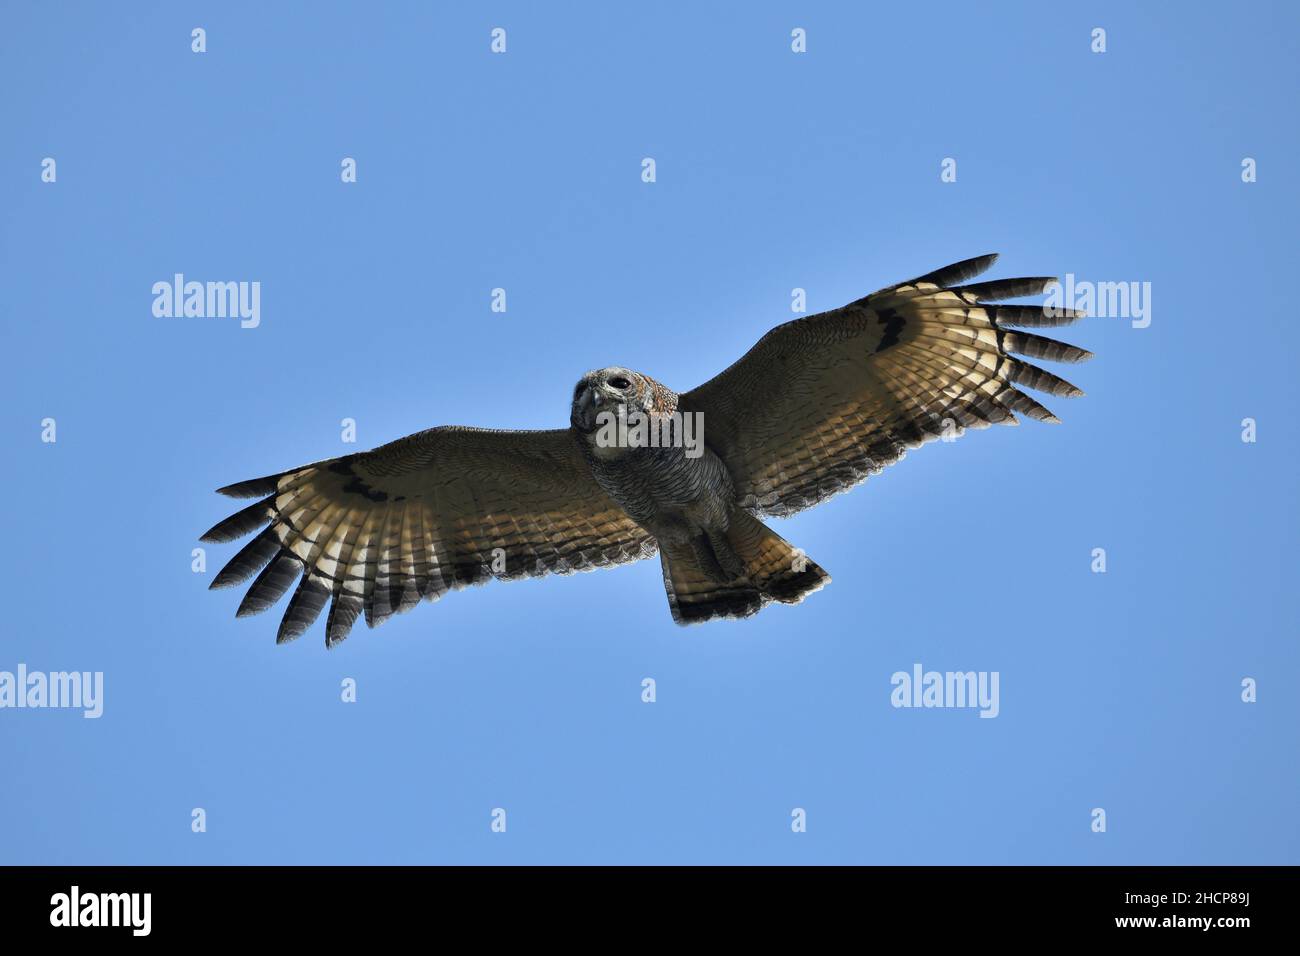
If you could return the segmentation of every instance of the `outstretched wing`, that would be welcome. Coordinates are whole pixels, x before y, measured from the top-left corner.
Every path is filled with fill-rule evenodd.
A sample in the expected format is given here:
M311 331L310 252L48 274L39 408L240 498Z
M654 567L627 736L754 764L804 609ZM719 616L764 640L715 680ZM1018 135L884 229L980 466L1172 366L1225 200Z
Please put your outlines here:
M990 302L1043 293L1054 278L1010 279L960 285L992 265L996 254L967 260L878 292L838 309L788 322L770 331L740 360L712 380L680 397L679 409L703 413L703 440L728 464L741 506L761 514L790 515L851 487L903 457L905 451L949 432L995 424L1018 424L1015 412L1040 421L1059 422L1050 411L1015 387L1020 385L1068 398L1083 394L1074 385L1009 353L1072 363L1091 357L1088 351L1009 327L1047 327L1067 324L1083 316L1083 312L1022 305L995 305Z
M211 588L233 587L258 574L236 612L239 617L269 609L302 575L279 628L278 642L303 634L330 601L325 640L330 647L344 639L362 611L371 627L425 599L436 600L445 592L489 580L591 570L654 556L657 543L606 496L594 480L569 431L502 431L441 426L371 450L218 489L225 495L262 499L214 526L201 540L231 541L270 523L215 576Z

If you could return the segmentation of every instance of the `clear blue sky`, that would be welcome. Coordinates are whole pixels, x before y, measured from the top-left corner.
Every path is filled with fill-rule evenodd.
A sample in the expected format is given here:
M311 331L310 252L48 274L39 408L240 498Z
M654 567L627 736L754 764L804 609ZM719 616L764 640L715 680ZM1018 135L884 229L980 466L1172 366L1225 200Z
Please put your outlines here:
M1299 16L1294 6L959 4L578 5L530 4L6 4L0 18L0 267L4 293L5 620L0 667L105 672L104 717L54 710L0 710L0 863L616 862L1300 863L1296 605L1295 230ZM998 272L1152 283L1152 324L1093 318L1062 336L1098 354L1067 374L1088 397L1047 402L1065 423L990 430L922 450L852 493L776 526L835 577L803 606L686 631L671 624L657 564L458 592L325 651L321 623L297 644L274 646L277 612L236 622L237 593L205 590L235 546L209 546L207 573L190 571L198 535L231 509L214 487L380 443L438 423L545 428L565 423L572 385L587 368L625 363L684 390L713 375L789 314L791 288L803 287L815 312L959 258L1001 251ZM1001 715L890 707L890 675L920 662L926 669L998 671ZM261 281L261 324L153 317L151 285L179 271L194 279ZM508 53L489 53L489 30L507 29ZM342 418L358 422L358 446L340 444ZM340 183L341 158L357 159L358 183ZM493 287L507 289L508 313L488 310ZM808 53L790 52L792 28L807 29ZM1240 701L1242 678L1258 681L1258 703ZM943 158L958 160L957 183L939 181ZM656 158L658 182L641 182L642 157ZM489 832L494 807L507 810L507 833ZM657 680L658 702L641 703L642 678ZM192 808L207 810L207 833L191 833ZM1242 158L1257 159L1258 182L1242 183ZM209 51L192 54L190 30L202 26ZM1241 442L1244 417L1258 420L1258 442ZM808 832L790 832L794 807L807 810ZM1107 810L1107 833L1091 832L1092 808ZM358 683L356 704L339 702L345 677ZM1089 570L1096 547L1107 549L1107 574ZM45 417L57 419L57 443L40 441ZM57 182L41 182L43 158L57 160ZM1108 52L1089 50L1100 25Z

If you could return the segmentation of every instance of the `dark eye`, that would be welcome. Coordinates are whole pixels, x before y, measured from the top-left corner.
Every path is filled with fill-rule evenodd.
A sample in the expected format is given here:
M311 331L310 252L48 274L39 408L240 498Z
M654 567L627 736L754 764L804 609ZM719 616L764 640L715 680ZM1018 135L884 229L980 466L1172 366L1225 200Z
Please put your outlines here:
M630 383L626 378L619 376L608 379L608 384L613 388L617 390L624 390L630 387Z

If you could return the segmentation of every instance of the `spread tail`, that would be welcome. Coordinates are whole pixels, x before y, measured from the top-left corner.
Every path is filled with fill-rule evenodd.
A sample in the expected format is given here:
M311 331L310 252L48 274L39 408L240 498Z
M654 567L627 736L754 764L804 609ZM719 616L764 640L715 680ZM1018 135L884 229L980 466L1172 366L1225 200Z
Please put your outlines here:
M753 615L773 600L793 605L830 582L830 576L799 550L747 512L736 510L731 513L730 526L725 534L707 534L683 544L660 543L661 561L672 618L679 624L686 625L721 618L741 618Z

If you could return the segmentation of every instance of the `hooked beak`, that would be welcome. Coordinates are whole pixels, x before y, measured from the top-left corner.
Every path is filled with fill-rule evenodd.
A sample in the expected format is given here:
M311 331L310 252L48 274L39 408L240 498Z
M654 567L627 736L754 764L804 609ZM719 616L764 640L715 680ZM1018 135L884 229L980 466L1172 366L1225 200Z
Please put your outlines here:
M575 399L571 413L571 424L577 430L586 433L594 431L596 426L596 417L603 402L603 398L599 391L588 384L582 390Z

